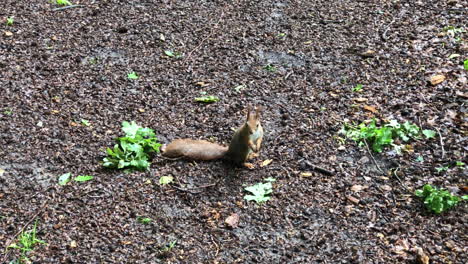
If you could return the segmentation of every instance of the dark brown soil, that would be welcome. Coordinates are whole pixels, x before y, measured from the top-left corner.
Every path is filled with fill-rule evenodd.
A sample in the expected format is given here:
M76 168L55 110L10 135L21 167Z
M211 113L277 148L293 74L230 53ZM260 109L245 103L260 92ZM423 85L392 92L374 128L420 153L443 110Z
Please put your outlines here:
M445 188L458 195L467 194L466 170L452 166L446 171L436 173L436 168L467 160L467 72L463 68L463 60L468 58L467 34L445 32L444 27L467 28L468 5L462 0L392 1L331 1L327 0L267 1L85 0L72 2L81 6L60 10L48 1L3 0L0 9L0 225L0 263L8 263L19 258L19 250L5 249L22 229L30 230L37 218L38 238L48 243L37 247L27 255L35 263L410 263L425 260L417 254L418 248L434 263L464 263L467 258L467 206L463 204L439 216L427 212L413 191L426 183ZM172 161L156 156L149 171L129 173L103 169L100 163L114 138L122 135L120 122L133 120L142 126L154 128L163 144L180 137L211 139L225 144L242 121L248 104L264 106L263 125L266 133L262 150L253 170L232 167L220 161L194 163L181 160ZM437 132L436 139L411 141L413 152L398 156L389 150L374 155L352 142L341 143L338 132L345 121L358 123L373 117L383 120L409 121ZM267 177L276 177L272 199L261 206L243 199L245 186L260 182ZM57 177L66 172L95 175L92 181L58 186ZM193 101L202 92L220 97L221 101L206 106ZM231 229L223 221L235 212L240 216L239 226ZM175 183L166 187L159 184L160 176L175 176ZM432 86L427 78L442 73L446 81ZM315 164L334 173L330 176L312 169ZM180 59L165 56L166 49L183 55ZM131 72L139 74L141 79L129 80L126 75ZM148 224L139 223L138 216L154 219ZM173 249L166 252L160 249L177 240ZM3 19L12 16L15 24L8 27ZM361 92L350 91L358 84L364 85ZM81 125L81 119L89 120L90 126ZM264 161L270 159L271 164L261 167ZM424 162L415 161L421 155Z

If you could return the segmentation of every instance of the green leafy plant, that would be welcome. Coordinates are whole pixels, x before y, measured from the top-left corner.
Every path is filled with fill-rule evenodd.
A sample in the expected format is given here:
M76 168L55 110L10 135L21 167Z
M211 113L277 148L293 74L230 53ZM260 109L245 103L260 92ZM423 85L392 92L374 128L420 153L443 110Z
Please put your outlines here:
M52 0L51 2L61 6L65 6L72 5L72 3L70 1L66 0Z
M75 176L74 181L79 182L84 182L92 180L95 177L91 175L80 175L76 177Z
M456 161L455 164L455 166L459 168L464 169L464 167L466 164L465 163L460 161Z
M3 114L8 115L12 115L13 113L11 108L7 108L7 109L3 111Z
M171 176L161 176L159 180L160 185L166 185L172 183L174 178Z
M436 132L432 130L422 130L422 134L428 139L434 138L436 134Z
M245 194L244 199L248 201L252 201L252 200L258 203L262 203L267 201L271 199L270 195L272 192L272 184L275 180L276 179L270 177L270 178L265 179L266 183L258 183L254 185L246 187L245 190L253 194L251 195L246 195Z
M6 25L8 26L12 26L14 23L14 18L12 17L7 17L6 20Z
M140 77L136 74L138 73L132 72L127 74L127 78L131 80L136 80Z
M468 71L468 59L467 59L465 60L464 61L464 69Z
M176 240L175 240L162 247L161 251L163 252L167 252L172 250L175 246L177 242Z
M138 216L137 219L137 221L143 224L149 224L152 220L151 218Z
M24 231L19 235L18 239L18 243L14 243L9 245L8 248L11 248L20 250L21 254L20 263L30 263L30 262L27 256L28 253L33 250L34 246L37 244L43 244L47 243L37 238L36 235L37 219L32 230L25 232Z
M458 204L461 200L467 200L468 198L466 195L461 197L455 196L451 194L446 190L442 189L438 189L428 184L423 186L423 189L416 190L415 195L424 199L424 203L427 209L437 214L439 214L453 207Z
M352 91L355 92L359 92L363 89L363 85L361 84L357 84L353 89L352 87Z
M361 146L368 142L374 152L382 152L383 148L390 145L393 145L394 140L398 138L405 142L409 141L412 138L419 139L421 132L418 126L407 121L406 123L400 124L394 120L383 126L377 126L374 118L367 126L364 122L357 126L353 126L346 123L341 131L346 137L358 142ZM423 134L428 138L433 134L436 135L430 130L424 130Z
M264 69L270 72L275 72L277 70L276 67L272 66L274 65L269 64L265 66L264 65Z
M206 96L196 97L195 100L196 102L211 103L216 102L220 100L217 96L215 96L209 95L211 96Z
M103 166L109 168L125 169L130 171L135 169L140 170L144 170L148 169L150 164L149 159L151 153L155 152L159 153L160 143L158 143L156 135L152 129L148 128L142 128L133 121L130 123L125 120L122 124L122 130L125 132L125 136L115 139L119 143L115 145L113 149L107 147L107 157L103 159Z

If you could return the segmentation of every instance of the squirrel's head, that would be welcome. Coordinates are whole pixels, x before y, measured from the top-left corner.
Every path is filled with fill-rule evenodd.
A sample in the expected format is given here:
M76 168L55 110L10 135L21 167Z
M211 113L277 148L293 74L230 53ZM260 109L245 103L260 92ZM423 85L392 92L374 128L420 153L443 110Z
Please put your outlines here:
M253 113L252 108L250 105L247 110L247 119L246 123L249 129L249 134L252 134L256 132L257 131L260 124L260 116L261 110L262 110L260 106L255 107L255 113Z

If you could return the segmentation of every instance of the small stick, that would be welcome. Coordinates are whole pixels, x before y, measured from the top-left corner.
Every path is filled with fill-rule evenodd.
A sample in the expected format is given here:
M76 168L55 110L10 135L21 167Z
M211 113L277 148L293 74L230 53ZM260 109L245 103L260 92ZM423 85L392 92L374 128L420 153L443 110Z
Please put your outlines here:
M383 170L380 168L371 152L366 139L365 141L364 139L364 142L366 146L366 148L374 163L378 170L383 174L385 174Z
M84 5L77 4L75 5L70 5L63 7L52 9L52 11L59 11L71 8L80 7L84 7Z
M443 138L441 134L439 129L436 127L434 127L437 131L439 135L441 148L442 150L442 159L444 159L445 155L445 151L444 147Z
M308 161L305 161L306 164L312 168L312 170L314 170L321 173L326 175L331 176L335 175L335 173L331 171L321 167L315 165Z

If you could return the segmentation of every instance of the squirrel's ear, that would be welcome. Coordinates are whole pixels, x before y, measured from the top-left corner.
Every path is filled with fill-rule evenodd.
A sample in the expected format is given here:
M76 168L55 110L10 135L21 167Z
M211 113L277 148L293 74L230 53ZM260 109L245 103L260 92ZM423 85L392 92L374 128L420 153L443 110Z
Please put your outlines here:
M246 115L247 120L249 120L251 112L251 107L249 104L247 107L247 117Z
M261 106L257 106L256 109L256 111L255 113L257 120L260 116L261 111L262 113L263 108Z

